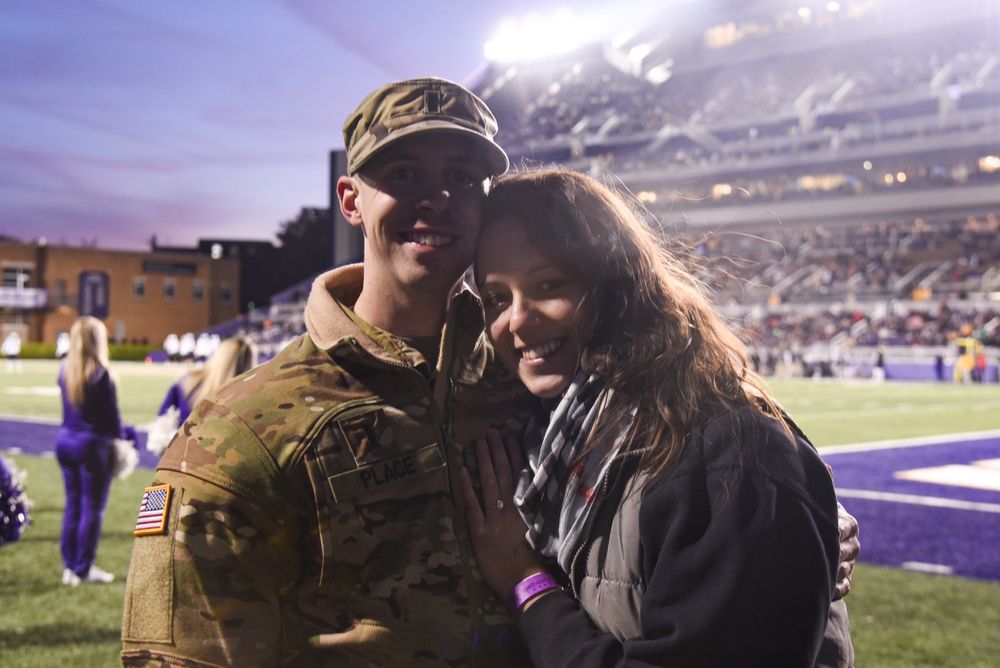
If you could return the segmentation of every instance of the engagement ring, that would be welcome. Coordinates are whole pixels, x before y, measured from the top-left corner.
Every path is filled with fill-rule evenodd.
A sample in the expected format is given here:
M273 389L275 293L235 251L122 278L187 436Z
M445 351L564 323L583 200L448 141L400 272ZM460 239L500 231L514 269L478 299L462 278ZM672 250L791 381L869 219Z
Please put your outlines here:
M504 506L504 502L502 500L498 500L496 504L496 506L498 510L502 510Z

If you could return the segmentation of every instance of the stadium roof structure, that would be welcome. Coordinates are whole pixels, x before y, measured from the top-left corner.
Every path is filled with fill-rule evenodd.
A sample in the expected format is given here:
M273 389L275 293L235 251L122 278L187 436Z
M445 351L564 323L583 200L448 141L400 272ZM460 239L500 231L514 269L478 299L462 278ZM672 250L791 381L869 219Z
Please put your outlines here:
M656 211L666 212L687 224L718 225L755 219L746 212L748 205L769 221L861 220L891 217L984 215L1000 208L1000 4L961 0L946 5L885 0L843 1L837 13L826 11L826 3L762 0L755 2L681 2L668 5L659 17L614 44L597 44L541 61L486 66L475 88L496 112L502 130L497 137L520 167L554 163L620 180Z

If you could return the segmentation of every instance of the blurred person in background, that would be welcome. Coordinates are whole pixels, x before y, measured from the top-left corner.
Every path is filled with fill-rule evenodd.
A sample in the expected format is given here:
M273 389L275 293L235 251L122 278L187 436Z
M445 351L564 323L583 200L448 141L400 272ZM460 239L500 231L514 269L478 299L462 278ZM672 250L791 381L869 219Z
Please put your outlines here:
M981 383L987 382L987 359L984 351L981 347L975 357L974 377L973 375L974 382Z
M973 371L975 368L975 358L967 346L959 346L959 353L958 358L955 364L953 373L955 382L966 384L971 384L973 377Z
M60 332L57 336L56 342L55 355L58 360L64 360L68 352L70 344L69 332Z
M21 350L21 338L19 332L10 332L4 340L0 347L0 351L7 359L6 365L8 373L19 373L23 372L23 365L20 358Z
M176 333L169 333L165 339L163 345L163 350L169 362L180 362L180 340Z
M202 332L197 336L195 345L194 358L196 362L201 363L205 362L211 355L215 347L215 343L211 335L206 332Z
M62 397L63 417L56 441L56 456L63 475L66 500L60 543L64 567L61 584L73 586L83 583L107 584L113 581L114 576L94 565L109 488L115 473L116 460L115 439L135 440L134 429L122 424L117 397L117 381L110 369L107 332L103 321L84 315L71 326L69 351L59 370L58 381Z
M189 364L194 362L195 358L195 351L197 343L196 338L193 332L187 332L182 334L179 341L179 359L184 362Z
M158 418L149 428L146 448L151 452L161 455L180 426L187 419L195 405L227 381L255 367L258 362L257 349L251 341L242 337L234 337L221 342L205 363L186 374L170 386L158 413Z

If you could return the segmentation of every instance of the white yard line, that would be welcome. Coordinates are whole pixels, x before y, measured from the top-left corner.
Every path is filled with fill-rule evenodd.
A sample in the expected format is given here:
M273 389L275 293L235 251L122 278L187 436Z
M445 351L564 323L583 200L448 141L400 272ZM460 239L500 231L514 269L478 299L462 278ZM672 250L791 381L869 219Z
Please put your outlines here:
M990 431L972 432L961 434L949 434L872 442L821 447L819 449L821 456L837 454L874 451L897 448L917 447L971 441L984 440L994 438L1000 438L1000 430L992 430Z
M821 411L797 410L794 405L789 402L785 402L784 406L796 421L801 422L808 420L820 420L848 416L852 418L858 418L858 409L853 407L845 410ZM932 413L951 413L958 407L964 410L973 409L977 411L996 410L998 406L996 402L983 400L978 402L950 402L946 403L938 402L919 406L921 411ZM912 412L916 404L903 405L898 402L890 405L883 404L881 408L867 406L863 408L864 415L891 415Z
M952 575L954 572L954 568L950 566L942 564L934 564L922 562L909 561L902 563L902 568L908 570L927 573L945 575Z
M837 498L855 498L879 501L963 510L967 510L996 513L1000 515L1000 504L962 501L953 499L906 494L893 493L837 488Z

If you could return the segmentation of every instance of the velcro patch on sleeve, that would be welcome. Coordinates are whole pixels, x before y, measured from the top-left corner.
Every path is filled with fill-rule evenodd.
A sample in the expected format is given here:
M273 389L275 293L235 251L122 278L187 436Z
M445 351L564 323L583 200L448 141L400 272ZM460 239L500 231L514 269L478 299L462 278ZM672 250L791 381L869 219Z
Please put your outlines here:
M144 491L134 531L134 536L158 535L166 532L171 493L170 485L165 484L147 487Z

